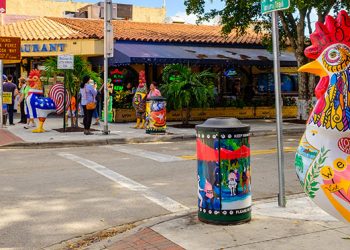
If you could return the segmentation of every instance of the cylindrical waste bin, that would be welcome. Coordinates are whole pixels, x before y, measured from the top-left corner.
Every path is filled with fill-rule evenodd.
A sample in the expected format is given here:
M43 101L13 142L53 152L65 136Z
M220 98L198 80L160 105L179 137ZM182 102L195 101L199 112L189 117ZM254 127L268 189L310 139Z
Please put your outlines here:
M153 133L157 133L157 134L166 132L166 99L163 97L151 97L147 99L146 108L146 133L152 134Z
M197 168L198 188L198 217L200 221L217 224L234 224L246 222L251 219L251 180L250 153L249 136L250 126L241 123L238 119L232 118L210 118L202 124L196 126L197 140L197 158L198 164Z

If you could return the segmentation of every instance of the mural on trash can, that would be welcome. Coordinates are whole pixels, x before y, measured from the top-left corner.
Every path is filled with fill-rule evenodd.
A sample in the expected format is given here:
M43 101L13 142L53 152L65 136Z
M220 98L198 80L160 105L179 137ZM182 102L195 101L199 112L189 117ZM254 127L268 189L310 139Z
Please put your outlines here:
M216 215L234 215L248 213L251 211L251 192L250 169L250 157L249 140L248 135L238 135L209 133L197 134L197 141L198 177L198 204L200 212Z
M228 157L221 156L221 168L222 180L221 184L222 194L222 209L226 210L235 209L237 208L237 202L241 203L241 208L249 207L251 203L250 186L250 160L249 139L247 137L240 139L226 139L220 140L220 145L221 151L234 152Z
M327 16L325 23L317 22L315 32L310 36L312 45L305 50L305 55L314 61L301 67L298 71L312 73L321 77L315 91L317 102L307 122L307 126L296 153L295 163L297 175L307 195L319 206L328 213L340 220L350 222L350 123L350 25L350 18L346 11L340 11L337 18Z

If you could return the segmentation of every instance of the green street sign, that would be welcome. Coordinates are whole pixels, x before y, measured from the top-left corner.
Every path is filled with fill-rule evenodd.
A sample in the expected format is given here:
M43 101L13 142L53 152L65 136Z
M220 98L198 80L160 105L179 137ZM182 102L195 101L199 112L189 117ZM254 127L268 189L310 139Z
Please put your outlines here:
M270 12L275 11L287 9L290 7L290 0L261 0L261 12L262 14L266 14Z

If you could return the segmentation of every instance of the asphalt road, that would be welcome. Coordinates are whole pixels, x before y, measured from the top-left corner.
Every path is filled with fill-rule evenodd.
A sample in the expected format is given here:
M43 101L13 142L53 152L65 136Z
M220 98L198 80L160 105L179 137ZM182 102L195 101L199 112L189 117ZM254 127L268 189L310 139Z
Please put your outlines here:
M197 192L195 146L195 141L169 143L120 145L79 148L0 150L0 248L23 248L27 249L47 247L69 239L115 226L197 207ZM278 177L276 155L276 136L266 136L251 138L252 193L254 200L278 196ZM287 195L302 192L294 170L294 149L298 143L300 135L285 137L285 146L288 152L285 153L285 175Z

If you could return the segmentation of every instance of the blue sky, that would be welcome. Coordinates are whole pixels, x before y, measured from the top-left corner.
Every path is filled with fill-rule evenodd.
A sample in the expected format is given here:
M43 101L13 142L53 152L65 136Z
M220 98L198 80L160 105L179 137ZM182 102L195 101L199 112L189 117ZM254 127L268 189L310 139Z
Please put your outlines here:
M167 16L174 16L180 13L183 15L185 11L184 0L166 0ZM163 3L163 0L113 0L113 2L123 3L146 7L161 7ZM205 2L207 2L207 6L205 6L209 9L216 8L220 6L221 1L217 0L214 0L212 5L209 0ZM73 0L76 2L89 2L93 3L100 2L97 0Z

